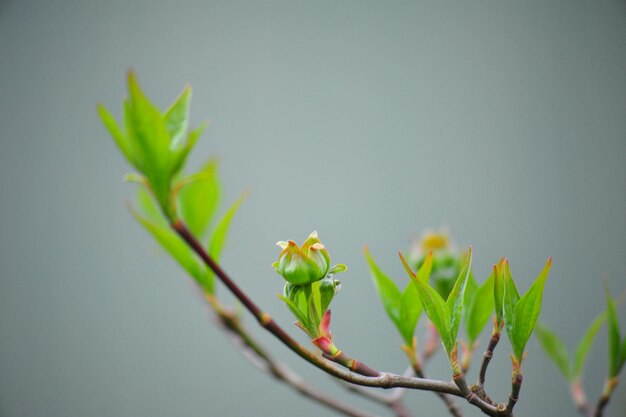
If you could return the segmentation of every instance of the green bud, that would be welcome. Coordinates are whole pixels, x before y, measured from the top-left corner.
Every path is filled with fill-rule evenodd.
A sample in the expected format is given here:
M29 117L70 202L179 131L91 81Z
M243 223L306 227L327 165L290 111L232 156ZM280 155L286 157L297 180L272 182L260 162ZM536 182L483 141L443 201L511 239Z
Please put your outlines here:
M330 257L326 249L319 240L315 230L307 239L300 248L293 240L277 242L277 245L282 249L278 261L272 264L280 275L288 282L295 285L306 285L323 279L329 271L330 265Z

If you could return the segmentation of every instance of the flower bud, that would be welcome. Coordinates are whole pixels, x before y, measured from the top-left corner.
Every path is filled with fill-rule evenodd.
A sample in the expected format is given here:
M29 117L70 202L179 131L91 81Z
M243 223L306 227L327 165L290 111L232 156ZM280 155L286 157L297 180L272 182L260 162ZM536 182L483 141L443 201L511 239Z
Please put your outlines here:
M330 263L330 257L327 250L318 239L317 232L313 232L300 248L292 239L286 242L278 242L277 244L282 250L277 261L273 265L278 273L288 282L295 285L306 285L323 279L329 271Z

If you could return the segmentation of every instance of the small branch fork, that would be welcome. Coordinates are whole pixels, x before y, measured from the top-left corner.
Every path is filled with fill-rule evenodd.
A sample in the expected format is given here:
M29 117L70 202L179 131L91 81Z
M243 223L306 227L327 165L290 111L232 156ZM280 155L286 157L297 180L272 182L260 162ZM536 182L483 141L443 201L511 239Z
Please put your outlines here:
M454 383L421 378L409 377L375 370L356 360L344 355L341 365L349 364L349 371L335 366L318 355L303 347L279 326L248 297L207 253L202 246L186 227L181 220L172 223L172 227L216 275L222 282L258 321L260 325L272 334L303 359L329 374L345 381L359 385L386 389L398 387L437 392L466 398L468 402L476 406L484 413L491 416L498 416L507 415L505 411L485 401L470 391L463 377L459 380L455 379Z
M595 407L592 408L588 401L580 378L577 378L572 381L571 388L571 397L579 413L585 417L603 417L605 407L607 406L614 391L619 382L617 377L613 377L606 380L602 391Z

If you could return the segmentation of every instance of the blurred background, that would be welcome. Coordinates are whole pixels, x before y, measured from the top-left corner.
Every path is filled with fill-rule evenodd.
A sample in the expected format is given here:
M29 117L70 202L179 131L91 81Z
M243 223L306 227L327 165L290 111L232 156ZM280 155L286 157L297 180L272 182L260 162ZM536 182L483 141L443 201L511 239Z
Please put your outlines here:
M482 281L500 256L507 256L521 291L528 287L550 255L555 261L547 286L542 317L572 347L604 306L603 281L617 294L626 288L626 3L622 1L341 1L58 1L0 0L0 338L0 413L1 417L226 416L314 416L332 414L251 367L211 323L211 315L192 283L130 217L125 205L135 188L120 181L129 169L98 120L94 106L100 101L120 117L127 68L134 67L147 94L164 109L189 82L193 87L192 122L211 121L190 162L197 166L210 156L220 157L224 208L248 188L253 192L235 219L222 264L276 320L307 344L284 305L276 297L283 283L270 266L277 256L276 240L304 240L315 228L337 262L349 264L342 291L333 302L333 336L342 349L381 369L402 373L406 364L400 340L381 307L361 253L366 243L381 266L399 282L407 282L396 255L427 227L448 226L458 246L474 245L474 275ZM530 340L518 416L574 415L566 385L534 340ZM280 358L318 387L381 416L387 411L344 391L335 381L303 362L243 316L256 335ZM591 399L597 398L607 367L606 331L600 331L585 377ZM486 386L500 400L509 393L509 343L500 344ZM415 392L406 397L416 416L447 415L433 394ZM606 416L625 416L626 384L620 385ZM439 353L426 370L431 377L449 379L445 357ZM621 307L622 332L626 332L626 309ZM222 286L218 289L226 302L232 303ZM467 407L468 417L481 414Z

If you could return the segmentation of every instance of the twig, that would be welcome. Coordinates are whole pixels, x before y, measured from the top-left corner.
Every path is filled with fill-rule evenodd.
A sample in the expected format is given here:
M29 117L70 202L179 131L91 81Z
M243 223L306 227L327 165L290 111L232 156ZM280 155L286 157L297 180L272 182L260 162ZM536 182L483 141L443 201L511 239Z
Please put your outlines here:
M485 383L488 366L493 356L493 353L500 339L500 332L496 324L494 322L494 329L488 345L483 355L480 367L478 380L477 383L478 387L482 390L484 390L484 383Z
M595 408L593 416L596 417L602 417L604 409L608 404L612 394L614 390L618 383L617 377L613 377L608 379L605 383L602 393Z
M570 386L571 397L579 413L585 417L590 417L592 414L592 410L588 402L586 394L583 387L581 379L578 377L573 380Z
M291 387L304 396L316 401L318 403L343 414L350 417L375 417L374 415L367 413L333 398L311 387L297 374L283 364L273 359L251 336L241 324L238 317L232 313L224 309L214 297L207 297L211 306L216 314L223 330L230 336L232 342L239 347L242 354L254 365L261 370L270 374L275 378L280 381Z
M274 335L283 343L303 359L329 374L346 381L359 385L377 387L385 389L399 387L446 393L458 396L467 396L458 386L452 383L442 381L409 377L378 371L368 367L361 366L359 361L352 360L350 371L335 367L299 344L254 303L230 278L209 255L181 221L173 222L172 227L216 275L233 294L254 316L262 327ZM476 396L472 403L488 415L495 416L497 412L496 407L483 401ZM367 375L371 369L373 375Z

